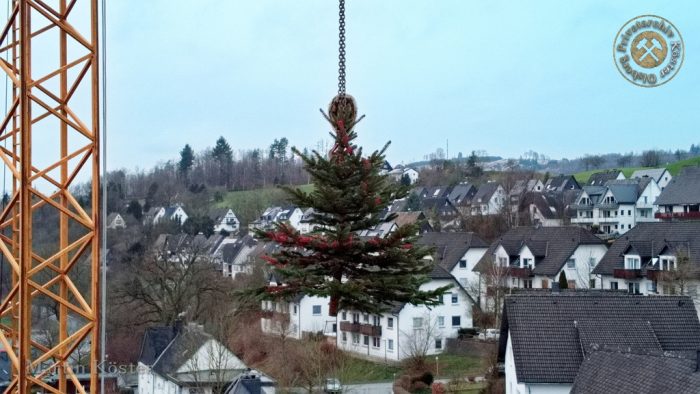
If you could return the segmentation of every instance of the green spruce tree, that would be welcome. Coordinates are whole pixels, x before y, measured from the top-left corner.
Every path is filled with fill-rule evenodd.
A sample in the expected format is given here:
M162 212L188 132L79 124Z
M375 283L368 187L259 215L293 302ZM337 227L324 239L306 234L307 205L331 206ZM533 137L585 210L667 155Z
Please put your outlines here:
M188 180L187 179L189 172L193 165L194 159L194 152L190 146L187 143L184 148L181 150L180 154L181 158L178 164L178 171L181 176L184 180Z
M266 299L288 298L300 293L330 298L329 307L330 315L334 317L339 309L349 309L372 313L384 312L397 302L432 305L440 304L441 297L451 286L447 286L429 291L422 291L418 288L427 281L434 264L423 257L430 255L432 249L415 244L417 229L415 225L404 225L385 238L362 238L357 235L360 231L394 219L395 215L383 215L390 201L407 196L408 188L390 180L386 175L379 175L388 143L381 150L364 157L361 149L352 142L358 137L353 128L357 122L355 102L349 95L335 97L330 106L327 118L334 130L332 134L335 144L327 157L315 151L309 157L293 147L293 152L302 159L314 185L313 191L307 192L300 189L286 188L290 196L290 202L298 206L313 208L312 233L303 235L288 225L279 225L273 231L257 233L261 238L275 242L282 246L279 252L264 257L281 279L282 284L257 289L255 294Z
M562 271L560 275L559 276L559 288L562 289L568 289L568 282L565 271Z

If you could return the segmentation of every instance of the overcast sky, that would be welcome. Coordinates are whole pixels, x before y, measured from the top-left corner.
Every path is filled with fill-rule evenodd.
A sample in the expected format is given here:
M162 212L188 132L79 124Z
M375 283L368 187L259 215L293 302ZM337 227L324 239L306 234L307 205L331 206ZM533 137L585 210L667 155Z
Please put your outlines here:
M368 116L358 127L361 144L372 150L392 139L387 158L393 163L416 161L449 141L449 155L476 150L514 158L531 149L556 158L619 151L686 148L700 141L698 130L700 5L699 1L601 1L347 0L348 92L356 97L360 111ZM292 145L314 147L330 130L317 109L326 106L337 90L337 2L332 0L195 0L108 0L108 143L110 168L147 168L160 161L174 159L187 142L197 151L212 145L223 134L234 149L267 148L274 138L287 137ZM645 14L656 14L670 20L682 33L686 51L684 66L672 81L657 88L639 88L621 77L612 60L612 46L616 33L628 19Z

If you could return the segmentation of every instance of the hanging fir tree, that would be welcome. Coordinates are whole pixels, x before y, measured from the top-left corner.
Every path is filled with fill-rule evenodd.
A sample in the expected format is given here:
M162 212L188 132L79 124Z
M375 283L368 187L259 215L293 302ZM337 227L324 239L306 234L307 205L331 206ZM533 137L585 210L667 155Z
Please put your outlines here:
M364 158L361 150L352 142L358 137L353 127L357 122L355 103L351 96L340 94L331 103L327 118L334 130L331 134L335 143L327 157L315 151L308 157L295 148L293 153L302 159L314 185L313 191L307 192L300 189L286 188L290 195L290 202L301 207L313 208L311 234L301 234L289 225L279 225L273 231L257 233L261 238L278 243L281 247L279 252L264 257L281 280L279 285L260 288L255 292L263 298L273 299L288 298L300 293L318 296L330 297L329 312L334 317L340 308L373 313L384 312L396 302L417 304L438 305L449 286L423 292L418 288L427 281L434 264L423 258L431 254L431 249L416 244L417 230L416 225L403 225L385 238L374 237L368 238L357 236L360 231L373 228L379 223L392 221L396 215L385 215L387 206L395 199L404 198L408 192L408 188L392 181L380 172L388 143L381 149Z

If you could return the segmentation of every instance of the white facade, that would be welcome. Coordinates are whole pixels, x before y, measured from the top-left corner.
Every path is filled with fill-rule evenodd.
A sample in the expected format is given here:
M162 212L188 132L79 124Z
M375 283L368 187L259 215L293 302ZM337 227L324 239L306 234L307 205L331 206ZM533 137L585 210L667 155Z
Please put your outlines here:
M275 335L283 335L298 339L300 339L306 334L313 334L322 333L327 336L334 336L336 331L336 318L329 315L329 297L304 296L297 300L286 302L263 301L263 316L261 319L261 328L264 333Z
M449 273L460 283L460 285L472 293L472 289L478 289L479 281L479 274L473 271L474 267L486 252L489 248L479 248L471 247ZM472 296L476 296L476 294L472 294Z
M416 352L422 352L426 355L440 354L446 347L446 339L457 337L459 328L473 328L471 311L473 304L464 289L458 286L454 279L434 279L421 286L421 290L431 290L450 284L455 285L443 298L443 304L431 308L407 304L397 313L386 313L382 315L372 315L349 311L341 311L338 315L338 323L337 347L343 350L378 359L399 361L409 357ZM351 323L356 323L355 328L350 328Z
M495 191L488 200L482 200L479 198L472 199L471 208L471 215L493 215L501 213L506 202L507 195L504 188L500 185L498 185Z
M153 223L154 225L163 220L168 220L177 221L181 226L188 218L188 216L181 206L176 206L178 207L173 207L172 213L166 215L168 209L164 207L159 208L153 219Z
M120 214L116 213L114 215L110 215L110 217L108 217L108 223L106 224L106 228L110 229L123 228L121 229L126 228L126 223L122 216Z
M240 225L239 221L232 209L228 209L223 217L218 218L218 222L214 224L214 232L218 233L223 230L229 233L233 234L238 233Z

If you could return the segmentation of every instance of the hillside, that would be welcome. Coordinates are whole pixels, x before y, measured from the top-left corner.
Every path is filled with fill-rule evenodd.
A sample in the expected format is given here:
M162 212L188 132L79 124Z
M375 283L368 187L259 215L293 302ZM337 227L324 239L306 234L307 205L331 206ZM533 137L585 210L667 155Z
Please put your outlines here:
M223 194L223 199L215 204L218 207L224 207L233 209L241 222L242 226L246 226L251 221L256 219L260 213L268 207L276 205L282 205L287 203L287 195L285 191L279 188L273 187L268 188L240 191L234 191ZM308 192L313 186L309 185L298 186Z
M700 165L700 157L693 157L695 158L686 159L669 164L665 166L673 176L677 175L683 167ZM586 171L574 174L575 179L580 183L586 183L590 177L593 174L611 170L612 169L598 169L594 170ZM646 168L644 167L625 167L623 168L614 168L621 171L628 179L634 171Z

